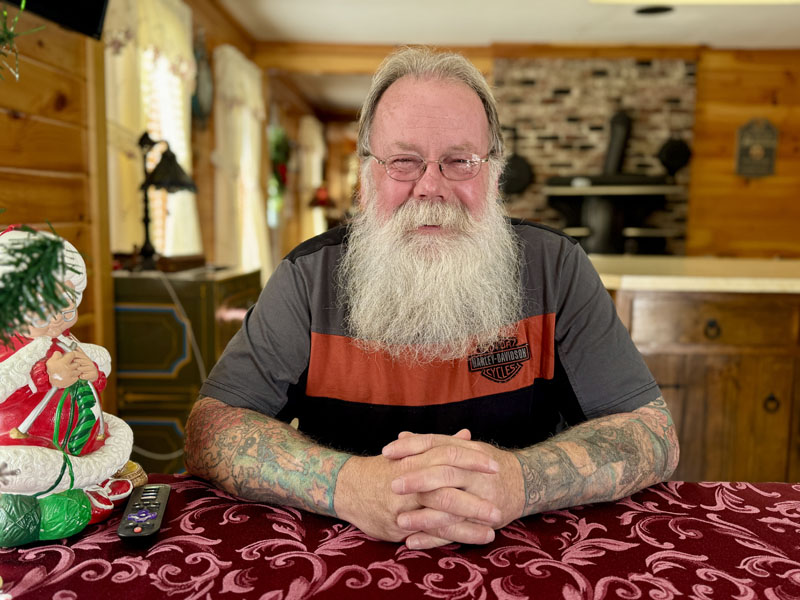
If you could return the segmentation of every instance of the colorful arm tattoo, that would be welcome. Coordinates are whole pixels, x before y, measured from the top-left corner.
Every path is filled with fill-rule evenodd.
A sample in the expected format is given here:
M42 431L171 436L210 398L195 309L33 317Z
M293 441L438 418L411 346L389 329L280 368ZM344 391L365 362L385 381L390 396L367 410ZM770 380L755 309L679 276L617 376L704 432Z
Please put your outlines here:
M677 437L667 405L661 397L632 412L607 416L587 421L565 431L542 443L515 452L522 466L526 500L523 515L588 503L618 499L668 478L677 466L679 454Z
M223 489L246 499L292 506L317 513L334 516L334 495L338 472L351 455L325 448L306 438L290 426L252 410L230 406L211 398L204 398L196 403L188 420L186 428L185 457L186 467L190 473L207 479Z

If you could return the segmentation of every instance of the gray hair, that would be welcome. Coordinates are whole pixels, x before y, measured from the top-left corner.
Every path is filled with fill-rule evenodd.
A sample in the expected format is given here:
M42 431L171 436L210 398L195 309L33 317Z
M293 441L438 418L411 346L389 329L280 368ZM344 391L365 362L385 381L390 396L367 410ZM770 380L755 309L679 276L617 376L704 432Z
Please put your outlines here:
M495 100L488 84L479 70L468 60L460 54L449 52L439 52L427 47L404 47L390 54L382 63L373 77L370 90L360 112L358 125L357 150L361 161L370 155L370 134L377 106L384 92L397 80L407 75L419 78L431 78L443 80L451 80L463 83L472 89L478 96L482 102L489 126L489 149L488 153L493 171L499 174L504 163L504 144Z

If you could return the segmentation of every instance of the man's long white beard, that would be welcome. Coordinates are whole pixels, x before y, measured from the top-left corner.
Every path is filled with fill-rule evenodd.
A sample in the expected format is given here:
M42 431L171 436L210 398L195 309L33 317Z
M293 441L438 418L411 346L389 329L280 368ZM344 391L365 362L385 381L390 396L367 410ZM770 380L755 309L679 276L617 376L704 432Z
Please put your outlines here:
M353 220L338 274L342 301L347 311L349 333L368 351L385 351L395 358L412 363L424 363L462 358L509 335L521 316L520 251L511 227L505 220L500 203L490 200L481 220L474 220L463 206L450 203L408 200L383 224L375 211L375 197L366 197L366 208ZM428 233L417 230L422 225L438 225L441 230ZM368 183L362 192L375 196Z

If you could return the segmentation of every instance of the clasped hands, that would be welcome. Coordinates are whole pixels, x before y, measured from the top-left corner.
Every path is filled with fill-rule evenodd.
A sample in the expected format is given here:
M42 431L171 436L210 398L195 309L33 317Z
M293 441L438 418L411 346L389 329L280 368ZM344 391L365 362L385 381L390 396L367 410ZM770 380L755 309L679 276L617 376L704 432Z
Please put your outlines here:
M93 361L80 349L76 349L65 354L55 350L53 354L46 362L47 371L51 385L57 388L66 388L70 386L80 379L92 382L96 380L99 376L97 368Z
M337 514L371 536L390 541L404 541L412 549L432 548L450 543L485 544L494 540L494 530L504 526L521 515L524 503L524 485L519 461L513 453L482 442L472 441L469 430L462 430L453 436L402 432L397 439L383 448L382 455L371 457L354 457L347 461L339 475L335 500Z

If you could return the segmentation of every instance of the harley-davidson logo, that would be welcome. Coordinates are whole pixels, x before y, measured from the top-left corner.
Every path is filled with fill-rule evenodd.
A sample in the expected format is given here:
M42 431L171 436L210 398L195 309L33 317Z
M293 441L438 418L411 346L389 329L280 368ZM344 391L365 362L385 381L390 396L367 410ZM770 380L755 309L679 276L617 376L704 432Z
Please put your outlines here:
M528 343L517 345L517 338L506 338L494 344L490 350L479 354L471 355L468 360L470 372L480 371L482 376L499 383L507 382L520 372L523 362L530 360L530 352Z

